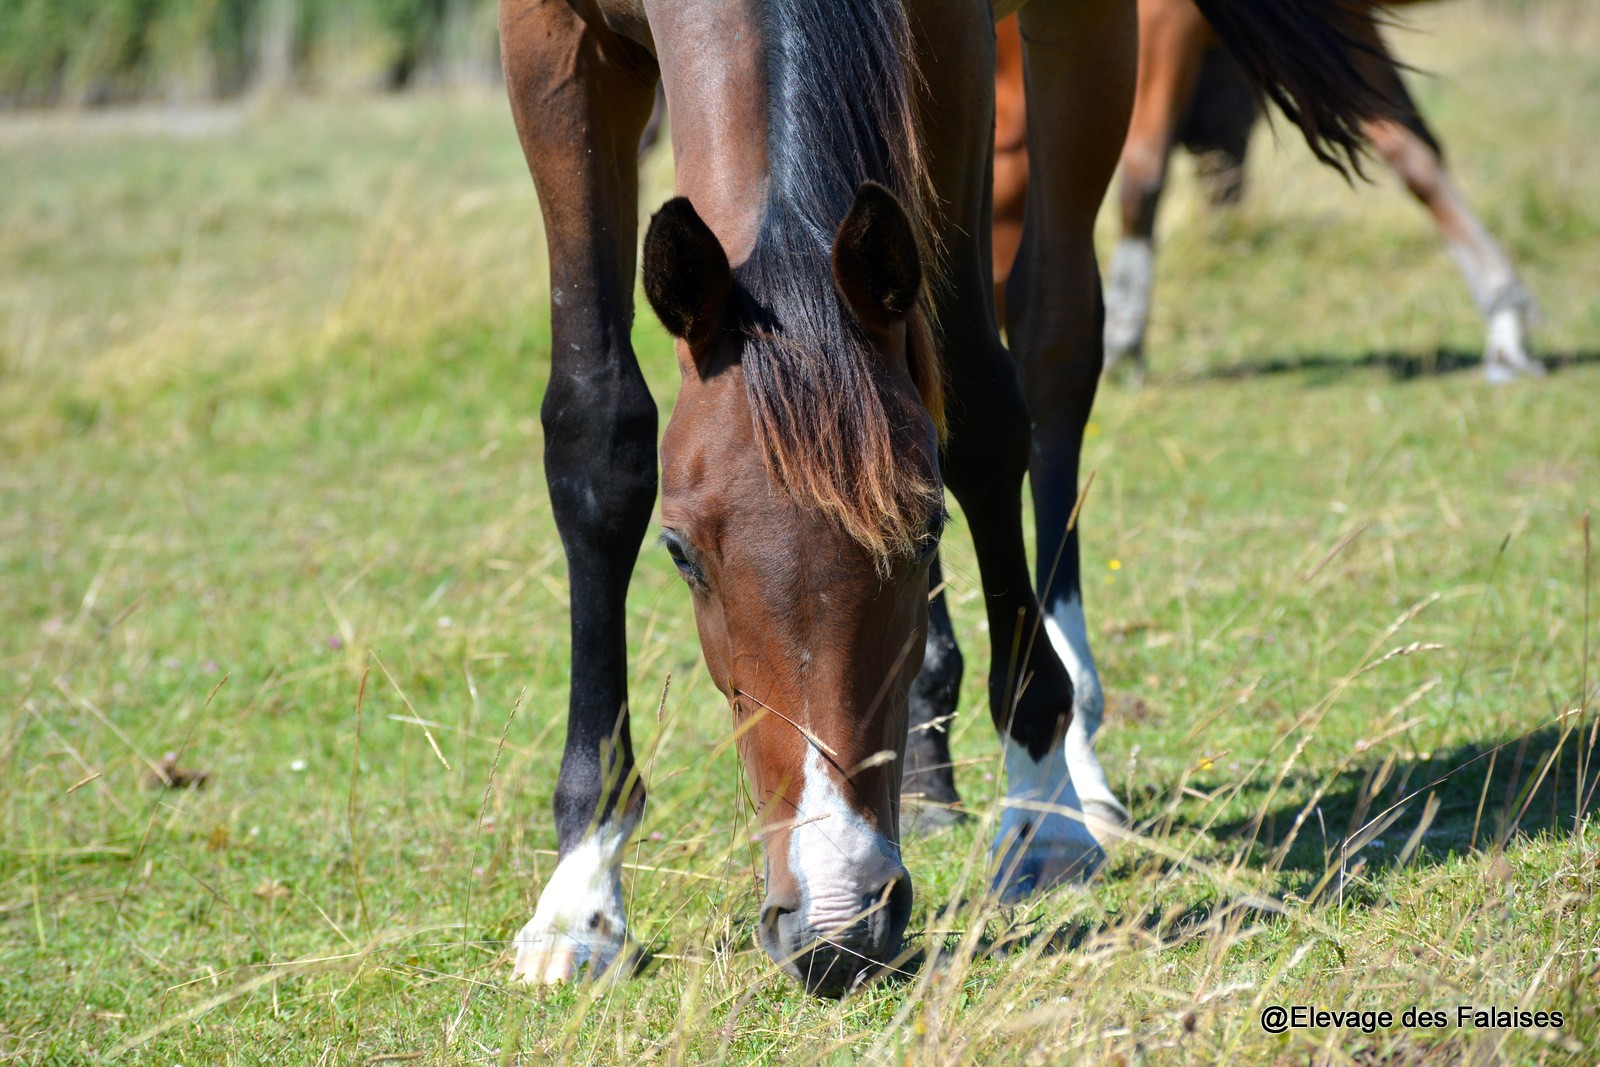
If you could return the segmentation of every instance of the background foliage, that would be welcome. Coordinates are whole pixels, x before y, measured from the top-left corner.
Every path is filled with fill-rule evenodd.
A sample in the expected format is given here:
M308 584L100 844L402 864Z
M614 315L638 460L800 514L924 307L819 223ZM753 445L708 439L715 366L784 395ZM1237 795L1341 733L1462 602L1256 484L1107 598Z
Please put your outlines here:
M0 6L0 105L93 104L148 98L191 100L292 87L311 88L330 82L384 84L397 89L417 82L493 78L498 64L493 0L9 0Z

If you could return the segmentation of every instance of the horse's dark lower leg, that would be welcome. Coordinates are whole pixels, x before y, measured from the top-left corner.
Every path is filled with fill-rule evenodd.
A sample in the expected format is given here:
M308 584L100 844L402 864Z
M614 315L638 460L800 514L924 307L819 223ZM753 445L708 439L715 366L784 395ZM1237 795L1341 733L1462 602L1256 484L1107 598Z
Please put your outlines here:
M950 430L941 468L971 533L978 560L990 638L989 694L991 715L1005 750L1008 789L996 851L1001 864L1000 881L1009 891L1035 889L1093 864L1100 850L1079 819L1040 817L1040 806L1061 803L1076 808L1076 796L1055 787L1067 776L1063 760L1056 775L1049 754L1059 750L1072 713L1072 681L1044 632L1023 542L1021 490L1032 448L1029 421L1016 366L999 340L993 309L990 231L992 112L969 104L995 78L990 24L982 7L930 6L930 16L914 24L932 98L927 113L940 118L924 125L939 200L947 269L937 316L943 333ZM1123 0L1103 0L1095 5L1120 10ZM1033 832L1048 821L1050 833Z
M1035 503L1037 538L1036 579L1043 610L1041 644L1069 677L1070 718L1062 708L1019 701L1009 725L1008 796L1031 801L1001 831L1015 835L1004 847L1000 883L1010 892L1026 891L1084 871L1099 861L1099 840L1128 820L1094 754L1093 739L1101 718L1103 699L1083 615L1076 528L1068 528L1077 503L1079 450L1102 365L1102 311L1092 237L1094 215L1112 174L1132 96L1135 29L1125 7L1108 4L1025 8L1021 15L1028 76L1030 189L1021 244L1008 288L1008 335L1016 352L1034 425L1029 467Z
M554 798L559 858L532 919L517 936L516 977L542 983L570 978L586 966L601 970L620 954L627 940L619 871L623 848L641 813L645 794L634 767L627 708L624 614L626 591L656 494L656 408L636 364L629 339L635 254L637 180L634 165L638 136L649 114L655 63L647 56L584 24L568 10L507 0L501 6L502 41L513 113L539 194L550 257L552 344L550 378L541 413L545 436L545 467L552 509L567 558L571 605L571 675L566 743Z
M909 730L902 786L901 822L903 833L952 824L962 818L949 744L950 725L956 712L964 666L963 658L954 636L944 592L941 563L936 559L929 572L929 584L933 597L929 606L929 621L923 665L910 691Z

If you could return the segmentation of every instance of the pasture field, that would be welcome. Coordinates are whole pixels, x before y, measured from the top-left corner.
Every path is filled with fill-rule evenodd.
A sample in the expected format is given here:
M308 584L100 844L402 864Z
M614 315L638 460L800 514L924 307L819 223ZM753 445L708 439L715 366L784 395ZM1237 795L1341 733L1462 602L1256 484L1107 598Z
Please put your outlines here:
M1475 311L1424 217L1386 178L1353 193L1292 142L1258 141L1247 203L1223 218L1200 211L1184 167L1167 209L1145 388L1104 387L1086 446L1085 599L1110 703L1101 754L1140 824L1097 880L1004 912L982 904L1000 764L985 705L981 591L958 512L945 558L968 669L954 740L970 822L905 846L918 897L904 974L839 1003L808 999L755 944L761 868L724 706L701 666L688 598L661 549L645 548L630 598L631 694L652 799L626 877L634 933L655 958L638 979L544 990L509 987L508 947L554 862L551 812L567 682L564 566L542 483L538 418L548 340L536 206L502 98L488 93L282 102L256 110L6 117L0 132L0 1061L24 1063L1212 1063L1594 1062L1600 1039L1600 833L1592 822L1600 611L1589 515L1600 502L1600 16L1585 0L1514 7L1466 1L1415 12L1400 52L1435 75L1418 88L1467 190L1543 302L1549 378L1490 390L1470 365L1481 341ZM1263 1007L1389 1008L1397 1026L1264 1032ZM1559 1030L1458 1027L1459 1004L1564 1012ZM666 336L641 309L635 339L666 416L676 377ZM1404 1030L1397 1019L1409 1005L1449 1012L1445 1028ZM646 208L666 195L669 161L651 158ZM150 785L170 752L188 788Z

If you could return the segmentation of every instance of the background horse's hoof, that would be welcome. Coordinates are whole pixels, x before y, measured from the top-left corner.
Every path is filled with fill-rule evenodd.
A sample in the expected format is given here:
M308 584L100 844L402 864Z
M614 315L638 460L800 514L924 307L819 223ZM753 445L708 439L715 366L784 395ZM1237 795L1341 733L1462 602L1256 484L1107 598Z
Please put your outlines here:
M1106 350L1107 354L1102 375L1106 379L1116 381L1126 388L1139 390L1147 381L1147 366L1141 346L1123 351L1117 350L1108 345Z
M1528 354L1526 342L1526 328L1521 310L1510 306L1497 311L1489 318L1483 365L1485 378L1490 384L1507 384L1521 377L1542 377L1545 373L1545 365Z
M576 980L586 974L591 978L597 978L611 971L619 961L626 961L629 955L625 940L597 936L587 937L547 928L536 919L527 924L516 937L516 958L512 975L513 981L537 985L551 985Z

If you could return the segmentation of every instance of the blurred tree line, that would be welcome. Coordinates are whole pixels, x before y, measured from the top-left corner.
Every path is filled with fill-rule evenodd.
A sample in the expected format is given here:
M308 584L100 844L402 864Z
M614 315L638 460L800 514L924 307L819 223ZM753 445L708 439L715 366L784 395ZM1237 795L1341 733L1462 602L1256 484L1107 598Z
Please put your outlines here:
M494 0L0 0L0 107L108 103L142 99L190 100L345 84L405 87L420 82L457 82L498 78L499 63Z

